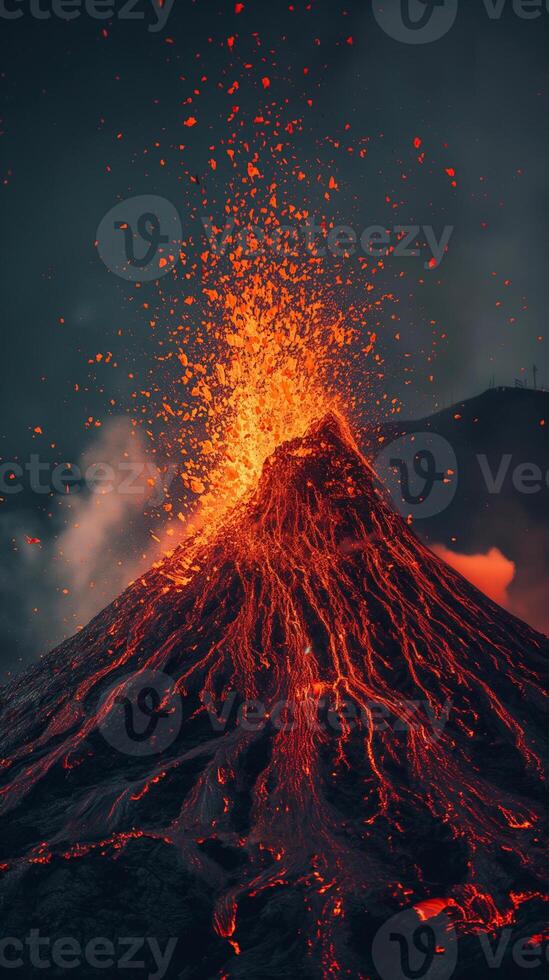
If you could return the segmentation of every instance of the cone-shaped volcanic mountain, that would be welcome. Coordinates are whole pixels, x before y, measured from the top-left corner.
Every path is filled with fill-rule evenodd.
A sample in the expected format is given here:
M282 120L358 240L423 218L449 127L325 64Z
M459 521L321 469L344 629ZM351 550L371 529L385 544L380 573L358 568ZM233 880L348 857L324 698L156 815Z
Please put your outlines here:
M515 939L545 932L549 915L543 888L547 875L543 813L543 767L547 752L546 696L549 641L503 611L430 553L391 509L384 491L342 419L329 414L299 439L283 444L266 462L256 490L210 533L188 541L132 586L78 634L1 692L0 891L4 935L24 938L33 927L51 938L75 936L84 947L90 937L154 937L163 949L170 936L178 943L165 976L182 978L385 977L371 945L378 928L401 909L414 907L424 923L445 908L460 940L456 977L485 976L486 967L475 931L495 933L512 924ZM134 958L147 963L125 975L155 976L148 949ZM78 978L110 975L87 962L78 968ZM24 976L44 976L30 964Z

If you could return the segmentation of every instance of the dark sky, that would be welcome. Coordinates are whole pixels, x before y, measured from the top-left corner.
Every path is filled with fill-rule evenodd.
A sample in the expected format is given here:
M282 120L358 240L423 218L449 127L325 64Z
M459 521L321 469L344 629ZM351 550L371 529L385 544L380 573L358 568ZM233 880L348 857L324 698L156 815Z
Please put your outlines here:
M186 142L185 167L204 175L208 144L218 136L220 92L216 80L242 76L245 60L254 61L253 81L238 94L242 112L252 114L257 108L257 80L264 71L270 78L272 95L303 115L303 66L309 67L307 86L314 98L298 148L304 161L314 161L322 135L351 129L354 138L372 138L367 168L351 155L341 160L338 178L345 187L337 216L357 229L396 221L385 204L385 195L405 200L396 223L454 227L447 254L439 268L424 276L423 259L392 259L386 277L393 290L401 267L423 284L400 292L399 324L407 349L416 354L431 349L432 321L446 333L430 384L424 369L405 388L400 353L386 349L387 390L404 401L404 415L417 416L485 389L492 379L509 385L538 365L540 382L549 383L544 297L546 274L549 18L543 3L539 19L520 19L509 1L495 20L491 3L461 1L454 26L437 42L409 45L389 37L375 20L369 0L286 2L248 0L237 16L234 2L176 0L162 31L147 30L156 20L151 3L135 5L145 19L94 20L85 11L75 20L36 19L28 0L7 0L6 7L24 14L2 22L3 358L1 457L26 462L34 452L46 460L78 461L84 452L115 452L125 436L118 423L130 409L135 377L146 384L151 340L146 315L135 301L135 286L109 273L98 257L93 243L100 220L120 199L152 193L173 201L181 214L184 236L201 234L182 197L182 165L175 148ZM112 579L112 566L124 556L148 555L138 512L114 516L96 543L97 601L82 606L74 571L71 576L74 605L62 612L63 578L58 551L67 522L57 495L46 500L27 487L1 504L2 582L6 599L1 621L2 663L15 669L69 632L124 583L124 571ZM421 136L430 161L403 190L401 179L415 135ZM201 95L196 133L181 126L189 111L185 101L203 73L210 80ZM99 434L85 420L104 419L111 410L111 446L93 450ZM124 369L92 372L88 362L99 351L109 351ZM146 283L139 298L156 297L155 283ZM444 168L455 168L458 186L453 189ZM25 535L41 538L40 548L25 545ZM51 0L41 0L41 11L51 10Z

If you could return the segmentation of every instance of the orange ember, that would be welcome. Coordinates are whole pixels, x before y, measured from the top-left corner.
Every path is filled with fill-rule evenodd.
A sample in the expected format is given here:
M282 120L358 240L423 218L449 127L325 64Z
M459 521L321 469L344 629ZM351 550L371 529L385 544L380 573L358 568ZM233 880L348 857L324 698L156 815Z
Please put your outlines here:
M372 377L382 378L382 358L375 350L382 308L395 298L377 289L376 275L383 267L384 259L333 253L326 246L336 220L328 214L313 215L309 208L292 202L303 200L305 184L324 186L323 206L340 189L331 168L314 176L305 174L290 139L299 122L282 125L273 107L268 112L273 128L268 137L255 140L253 152L248 142L231 135L223 152L209 160L209 181L223 182L223 206L200 185L196 185L201 201L195 212L206 232L200 248L195 241L185 243L174 276L179 295L159 291L164 310L150 322L158 337L158 360L166 364L165 383L145 392L147 414L156 398L161 404L158 416L165 427L158 437L153 425L147 430L170 458L178 460L185 501L168 514L168 523L178 516L188 533L213 525L256 486L264 462L283 441L303 436L311 424L333 409L349 416L368 396L374 403ZM389 411L400 411L395 398Z

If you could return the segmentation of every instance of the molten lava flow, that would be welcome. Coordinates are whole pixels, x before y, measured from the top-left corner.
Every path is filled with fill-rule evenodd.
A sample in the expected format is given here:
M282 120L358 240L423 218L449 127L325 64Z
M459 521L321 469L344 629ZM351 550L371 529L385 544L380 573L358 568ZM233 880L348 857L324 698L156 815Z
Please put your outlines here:
M543 879L547 866L542 827L542 757L546 749L544 716L548 642L492 603L424 548L387 503L384 493L343 418L332 411L301 437L282 444L266 461L258 483L208 539L193 538L131 588L79 636L50 657L37 675L34 705L29 706L26 683L13 686L7 714L5 782L0 799L2 814L15 816L27 806L38 808L30 824L46 828L39 843L28 832L5 858L18 873L29 863L77 859L93 849L106 856L125 848L134 835L173 846L190 874L207 885L215 899L212 918L217 935L227 939L227 956L254 956L255 912L289 889L296 926L315 976L363 975L371 967L359 941L364 916L382 917L411 904L425 920L446 907L461 931L498 929L543 907ZM142 759L132 768L97 735L136 675L146 670L166 671L182 700L183 721L164 753ZM57 786L57 806L48 805L50 786Z

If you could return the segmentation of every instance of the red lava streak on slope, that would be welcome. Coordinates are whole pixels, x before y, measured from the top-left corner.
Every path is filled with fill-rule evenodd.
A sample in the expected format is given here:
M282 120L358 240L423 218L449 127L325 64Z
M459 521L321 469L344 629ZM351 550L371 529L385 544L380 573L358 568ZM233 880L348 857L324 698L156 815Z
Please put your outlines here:
M215 895L214 928L245 959L247 930L240 931L241 906L288 887L301 898L300 927L318 976L358 975L361 967L350 939L357 908L384 914L412 904L425 920L446 908L462 929L494 930L514 921L528 903L540 903L547 868L541 827L547 641L499 608L425 549L388 505L384 493L344 419L331 412L309 428L305 436L282 444L267 460L255 489L230 513L209 540L191 539L130 588L75 639L60 648L26 680L11 686L2 745L6 760L0 810L12 819L26 807L41 807L32 788L55 786L60 803L33 820L43 834L39 851L29 838L4 856L12 869L60 855L76 858L94 848L108 856L138 835L173 844L191 874L207 883ZM167 750L128 769L128 758L112 750L97 732L137 671L166 671L181 697L182 715ZM215 857L215 847L236 858L230 872ZM246 718L237 710L244 700L256 702ZM222 719L223 707L236 695L234 709ZM157 711L174 709L168 696Z

